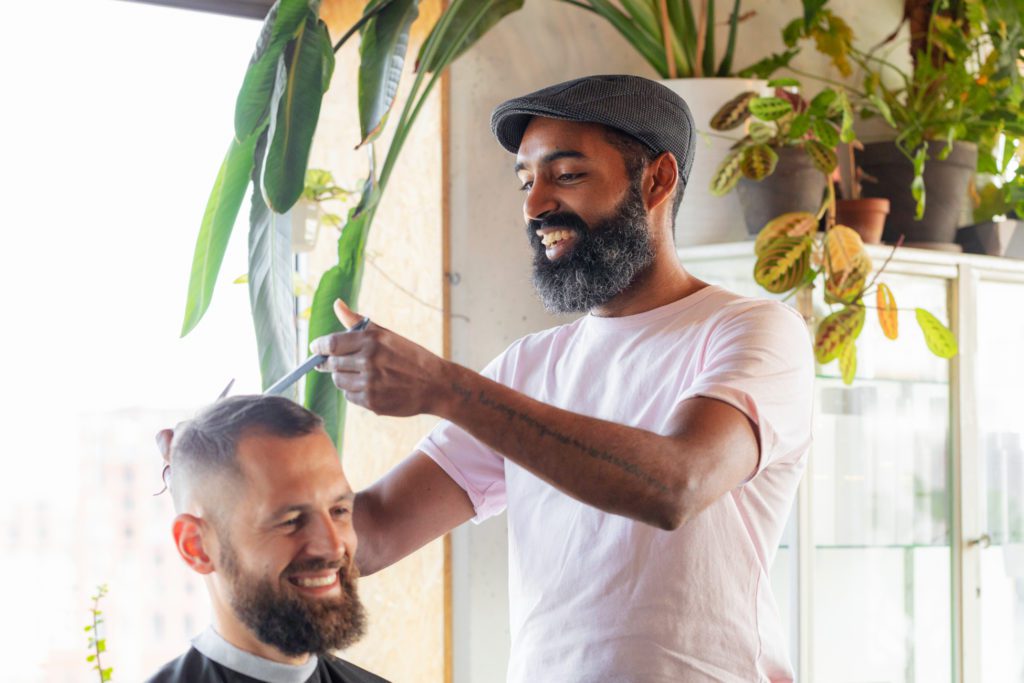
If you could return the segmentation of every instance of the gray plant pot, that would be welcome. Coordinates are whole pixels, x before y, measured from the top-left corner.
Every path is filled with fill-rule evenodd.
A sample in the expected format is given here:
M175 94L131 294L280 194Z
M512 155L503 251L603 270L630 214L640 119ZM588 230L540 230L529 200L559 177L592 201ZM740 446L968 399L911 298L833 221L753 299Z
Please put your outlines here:
M967 198L968 185L976 169L978 152L976 144L956 141L949 156L944 160L939 160L940 153L945 147L945 142L928 142L928 157L924 172L926 199L925 213L920 221L915 220L916 202L912 196L913 164L893 142L868 143L856 160L866 173L876 178L878 182L864 182L862 196L889 199L891 203L883 238L886 243L895 243L902 234L906 243L917 246L952 245Z
M1024 221L1009 219L999 222L989 221L960 228L957 232L956 239L966 252L971 253L982 254L1020 259L1024 259Z
M779 160L774 172L763 180L757 181L741 178L736 188L743 211L749 237L755 237L769 221L784 213L799 211L816 213L820 207L826 185L826 176L816 168L808 156L801 148L785 147L778 150Z

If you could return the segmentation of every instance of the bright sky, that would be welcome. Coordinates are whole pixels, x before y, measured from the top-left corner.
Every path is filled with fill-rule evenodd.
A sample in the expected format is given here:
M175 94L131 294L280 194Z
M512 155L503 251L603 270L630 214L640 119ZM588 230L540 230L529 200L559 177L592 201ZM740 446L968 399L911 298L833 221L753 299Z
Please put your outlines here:
M258 369L246 288L230 281L245 271L245 207L230 246L213 304L198 328L186 340L179 339L193 249L206 198L230 139L233 103L261 22L111 0L57 0L45 4L17 3L0 22L0 53L4 66L3 124L0 128L0 182L5 236L0 273L5 319L0 344L5 394L0 452L19 458L13 474L0 482L0 493L32 493L41 471L50 470L74 450L65 448L74 414L134 406L195 408L214 399L230 378L237 378L234 392L258 391Z

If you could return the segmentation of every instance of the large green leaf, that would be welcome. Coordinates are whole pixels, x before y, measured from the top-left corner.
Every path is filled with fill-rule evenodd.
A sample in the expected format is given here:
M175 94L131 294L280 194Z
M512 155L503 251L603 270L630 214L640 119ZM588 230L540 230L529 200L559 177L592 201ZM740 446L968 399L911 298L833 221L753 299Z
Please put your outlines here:
M395 101L409 42L409 32L412 24L418 15L418 0L394 0L363 26L360 47L360 63L358 75L358 91L359 113L362 144L374 140L382 130L388 114Z
M181 335L185 336L193 329L208 309L230 235L248 184L254 163L254 150L258 135L253 135L242 143L232 140L218 173L204 212L194 254L183 325Z
M734 0L733 8L728 21L729 27L726 48L715 76L720 77L727 77L732 76L732 64L735 48L739 19L740 0Z
M269 146L262 178L265 199L272 210L282 214L292 207L301 195L313 136L317 126L325 85L333 68L333 53L330 49L330 37L325 24L313 13L309 12L300 30L279 59L274 93L271 102Z
M251 199L248 265L248 283L251 312L254 323L263 389L267 388L290 371L296 362L295 302L293 288L293 262L291 248L291 222L288 215L277 214L268 208L259 189L259 171L265 151L267 135L263 135L255 150L254 188Z
M525 0L483 0L487 7L482 9L477 2L465 2L453 9L457 11L444 26L444 32L437 37L442 46L447 46L466 30L467 26L472 25L465 37L452 54L448 47L435 51L429 60L424 62L427 40L421 47L417 59L417 69L432 73L444 68L459 57L505 16L522 8Z
M373 213L361 206L352 210L342 232L338 247L339 264L323 274L314 296L309 325L309 342L324 335L342 331L343 327L334 314L333 303L339 297L353 308L357 307L358 298L364 262L365 245ZM346 402L343 395L337 390L330 375L325 373L312 373L307 378L305 392L305 406L324 419L326 430L334 439L339 451L342 445ZM363 197L378 196L375 189L366 189Z
M662 78L669 78L668 68L663 45L653 36L643 31L641 27L609 0L589 0L585 2L578 0L560 0L591 11L608 21L655 70ZM687 66L679 65L679 75L685 74Z
M274 87L278 60L287 44L301 27L310 9L309 0L278 0L270 9L264 23L236 100L235 115L235 134L237 139L242 140L253 134L266 120Z
M705 9L706 15L705 17L706 21L704 29L705 33L704 52L702 56L702 71L701 75L704 77L711 77L715 75L715 2L712 0L707 2Z
M305 407L323 418L325 431L333 438L340 453L342 445L346 402L344 397L334 384L331 374L314 372L307 375L305 385ZM335 299L340 298L352 302L344 296L351 288L351 284L340 267L335 266L324 273L315 292L309 322L309 342L319 337L341 331L343 327L334 314L333 303Z

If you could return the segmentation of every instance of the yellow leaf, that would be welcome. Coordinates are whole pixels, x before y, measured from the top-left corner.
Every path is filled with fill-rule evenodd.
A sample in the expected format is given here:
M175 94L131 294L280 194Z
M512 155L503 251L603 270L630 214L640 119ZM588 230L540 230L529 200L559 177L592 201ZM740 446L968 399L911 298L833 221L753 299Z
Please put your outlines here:
M886 284L879 283L876 296L879 323L885 336L893 341L898 338L898 322L897 307L893 294Z
M870 260L864 249L863 243L858 233L851 228L841 225L835 225L826 232L824 240L826 251L826 265L827 273L832 276L863 267L865 260L870 271Z

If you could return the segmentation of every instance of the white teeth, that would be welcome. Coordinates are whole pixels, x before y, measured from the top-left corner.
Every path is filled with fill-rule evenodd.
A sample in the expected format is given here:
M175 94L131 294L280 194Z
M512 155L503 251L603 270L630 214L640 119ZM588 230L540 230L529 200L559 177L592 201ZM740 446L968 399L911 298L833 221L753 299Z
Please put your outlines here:
M332 585L336 580L337 576L333 574L328 576L317 578L295 578L294 580L299 586L306 587L322 587Z
M570 238L574 233L570 230L558 230L542 235L542 244L546 247L551 246L563 240Z

